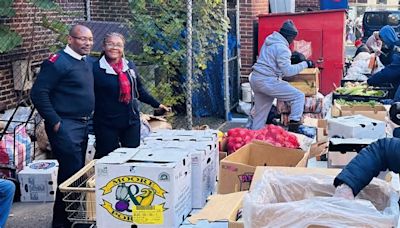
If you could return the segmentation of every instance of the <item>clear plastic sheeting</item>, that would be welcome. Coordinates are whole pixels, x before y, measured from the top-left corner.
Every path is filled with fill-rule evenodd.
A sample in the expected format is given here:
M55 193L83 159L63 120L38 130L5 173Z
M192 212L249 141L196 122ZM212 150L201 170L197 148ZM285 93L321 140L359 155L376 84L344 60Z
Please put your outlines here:
M270 170L267 170L264 174L262 179L257 183L254 189L245 196L243 215L245 227L257 228L266 227L307 227L311 226L338 227L396 227L399 213L398 195L387 182L381 180L375 179L353 200L333 197L335 189L333 185L334 176L318 175L287 175L283 173Z

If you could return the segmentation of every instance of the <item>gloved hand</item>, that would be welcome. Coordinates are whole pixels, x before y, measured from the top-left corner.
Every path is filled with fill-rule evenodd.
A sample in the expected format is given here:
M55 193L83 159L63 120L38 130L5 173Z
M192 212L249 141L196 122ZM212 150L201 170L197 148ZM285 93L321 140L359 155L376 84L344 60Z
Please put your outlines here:
M312 60L306 60L306 62L308 66L308 68L315 68L315 65Z
M337 187L336 186L335 192L333 196L334 197L338 197L347 199L352 200L354 200L354 197L352 189L347 185L346 184L342 184Z

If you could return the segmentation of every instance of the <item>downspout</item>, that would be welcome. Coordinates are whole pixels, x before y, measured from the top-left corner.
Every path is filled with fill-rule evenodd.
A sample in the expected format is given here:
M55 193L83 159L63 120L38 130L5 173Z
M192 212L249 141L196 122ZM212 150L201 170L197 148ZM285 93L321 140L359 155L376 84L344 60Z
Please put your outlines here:
M227 31L224 36L224 48L223 52L224 74L224 93L225 97L224 100L225 114L225 118L228 122L231 118L230 107L230 103L229 84L229 78L228 59L228 31ZM228 17L227 12L227 0L224 0L224 15L226 19Z
M86 0L85 2L86 14L86 21L91 21L91 11L90 4L90 0Z

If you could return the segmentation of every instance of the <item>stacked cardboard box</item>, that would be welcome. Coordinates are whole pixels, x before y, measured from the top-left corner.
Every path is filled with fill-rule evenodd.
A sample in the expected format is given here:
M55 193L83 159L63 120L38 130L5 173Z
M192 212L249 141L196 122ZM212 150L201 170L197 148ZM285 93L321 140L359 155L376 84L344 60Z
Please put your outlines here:
M322 109L323 111L323 105L324 97L322 94L318 93L316 95L308 96L306 96L305 100L303 118L312 118L321 119L324 117L323 114ZM278 112L281 116L281 120L282 124L287 125L289 121L289 115L291 111L291 103L289 102L279 101L278 99L277 106L277 110Z
M362 115L356 115L352 116L346 116L334 118L328 120L328 136L330 139L328 151L328 167L336 167L341 168L348 164L349 161L356 156L361 149L378 139L386 137L385 127L385 122L369 118Z

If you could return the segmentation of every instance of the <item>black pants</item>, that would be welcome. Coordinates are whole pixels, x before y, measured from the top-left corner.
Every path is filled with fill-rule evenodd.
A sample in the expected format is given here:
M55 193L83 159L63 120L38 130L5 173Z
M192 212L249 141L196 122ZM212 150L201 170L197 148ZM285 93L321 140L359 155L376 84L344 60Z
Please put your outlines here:
M69 178L83 167L85 162L85 155L87 146L88 132L88 126L86 121L71 119L62 119L58 132L54 132L53 127L45 123L45 127L53 153L59 164L58 178L57 179L59 185ZM56 196L53 213L53 227L69 227L72 225L68 220L64 202L62 201L63 195L57 187Z
M100 123L94 121L94 129L96 140L96 152L94 158L97 159L101 158L107 155L114 150L120 147L137 148L140 144L140 121L138 120L132 124L122 128L114 127Z

